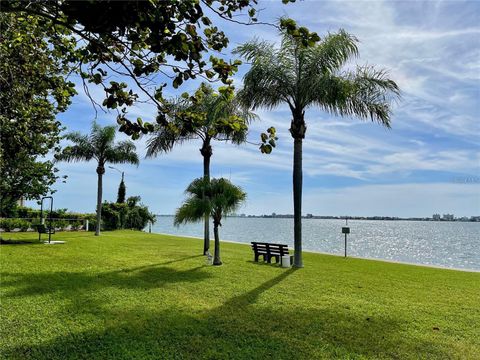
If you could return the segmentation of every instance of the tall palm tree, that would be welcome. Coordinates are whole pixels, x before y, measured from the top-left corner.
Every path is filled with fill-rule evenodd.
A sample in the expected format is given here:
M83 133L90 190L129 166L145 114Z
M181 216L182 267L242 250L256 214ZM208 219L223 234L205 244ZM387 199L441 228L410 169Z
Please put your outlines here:
M139 164L139 159L136 153L136 148L133 142L127 140L115 143L115 138L117 126L108 126L102 127L93 121L91 133L87 135L79 132L72 132L67 134L65 138L71 141L73 145L65 147L61 152L55 155L56 161L74 162L96 160L97 164L96 172L98 176L97 195L97 209L96 213L97 217L95 235L100 235L101 216L102 204L102 178L105 172L105 163L117 164L122 163Z
M198 139L202 140L202 146L199 150L203 158L203 176L208 180L210 176L210 160L213 153L211 141L228 141L238 145L246 141L249 122L254 119L255 115L242 105L235 96L230 96L215 92L211 86L202 83L192 98L184 95L165 104L170 109L169 118L165 123L156 126L154 131L147 142L147 157L153 157L161 153L171 151L174 146L190 140ZM210 241L209 226L209 214L207 213L204 220L204 255L208 254Z
M246 195L240 187L234 185L228 180L223 178L210 180L204 177L196 179L189 185L185 191L188 197L177 211L175 215L174 223L177 226L183 223L192 222L197 222L203 219L205 213L210 214L213 220L215 245L213 265L219 265L223 264L220 257L220 242L218 229L221 224L222 217L236 211L239 207L246 199Z
M391 115L391 102L399 96L399 89L396 83L389 78L385 70L379 70L369 66L358 66L355 70L345 69L345 65L349 60L358 55L357 39L341 29L339 32L327 35L313 46L305 46L295 37L284 33L280 48L272 44L255 40L246 43L236 48L235 53L239 54L251 63L251 67L244 77L244 88L240 91L239 96L244 104L253 109L261 107L272 109L284 103L288 104L292 115L290 133L294 140L293 171L294 221L294 266L303 268L302 255L301 218L302 194L302 143L306 133L305 110L310 107L316 106L330 114L344 116L354 116L375 121L390 129Z

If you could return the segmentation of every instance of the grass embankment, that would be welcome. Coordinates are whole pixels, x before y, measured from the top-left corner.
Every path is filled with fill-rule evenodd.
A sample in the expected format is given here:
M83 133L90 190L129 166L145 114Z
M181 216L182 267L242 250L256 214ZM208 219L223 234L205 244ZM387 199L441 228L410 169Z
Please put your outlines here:
M250 359L254 358L305 359L323 358L480 359L480 274L454 271L306 253L305 268L300 270L287 269L251 262L253 256L248 246L222 243L223 267L206 266L204 257L198 255L203 245L199 240L123 231L106 233L96 238L90 233L58 233L53 239L68 241L65 245L1 245L1 354L4 358L35 359L175 358ZM11 234L16 238L35 238L36 234Z

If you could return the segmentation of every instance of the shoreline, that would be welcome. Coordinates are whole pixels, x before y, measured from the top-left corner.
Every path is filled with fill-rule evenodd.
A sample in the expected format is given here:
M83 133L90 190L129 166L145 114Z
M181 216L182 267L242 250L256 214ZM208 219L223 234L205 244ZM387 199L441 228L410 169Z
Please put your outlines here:
M460 268L441 266L439 265L423 264L401 261L397 260L393 260L374 258L361 257L357 256L348 256L348 258L364 260L377 261L388 263L397 264L416 266L432 268L436 269L457 271L473 273L480 273L480 269L474 269ZM200 240L203 240L203 238L194 236L180 235L164 233L153 232L150 234L156 234L184 238L188 238ZM341 257L345 257L342 255L336 254L318 251L312 250L305 250L302 252L311 253L332 256ZM220 240L224 242L245 245L247 246L251 244L248 243L230 240ZM293 250L293 249L289 247L289 250Z

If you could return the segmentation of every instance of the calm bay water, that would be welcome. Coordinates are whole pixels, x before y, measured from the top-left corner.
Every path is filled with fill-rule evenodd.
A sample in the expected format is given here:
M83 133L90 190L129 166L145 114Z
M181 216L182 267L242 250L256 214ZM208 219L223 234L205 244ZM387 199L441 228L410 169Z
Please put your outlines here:
M398 261L455 268L480 270L480 223L466 222L389 221L348 220L348 225L351 229L351 233L348 238L348 254L354 256ZM293 219L253 218L243 218L231 217L223 220L220 232L220 240L226 240L247 243L252 241L282 243L293 247ZM341 233L341 227L346 225L344 220L303 219L303 242L304 250L308 250L343 255L344 247L344 237ZM203 237L203 224L190 224L177 227L173 226L173 217L167 216L160 216L152 228L151 232L199 237Z

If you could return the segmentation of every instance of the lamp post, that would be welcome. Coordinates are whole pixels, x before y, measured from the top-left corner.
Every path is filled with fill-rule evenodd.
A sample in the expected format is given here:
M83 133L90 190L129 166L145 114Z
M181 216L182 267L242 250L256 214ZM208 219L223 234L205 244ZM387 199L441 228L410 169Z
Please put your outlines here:
M124 180L124 172L115 167L111 166L107 166L111 169L113 169L119 172L120 174L121 172L122 178L122 183Z

